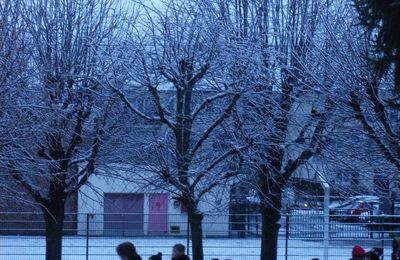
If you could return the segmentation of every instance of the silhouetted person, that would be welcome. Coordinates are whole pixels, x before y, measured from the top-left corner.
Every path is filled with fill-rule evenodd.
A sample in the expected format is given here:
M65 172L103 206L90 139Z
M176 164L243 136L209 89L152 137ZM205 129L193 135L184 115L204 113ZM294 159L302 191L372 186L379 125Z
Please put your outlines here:
M142 258L137 254L135 246L130 242L125 242L120 244L119 244L116 249L117 253L121 258L121 260L142 260Z
M368 260L379 260L382 258L380 258L383 254L383 248L373 248L368 252L366 253L367 257Z
M350 259L355 260L366 260L366 253L364 249L359 245L358 245L354 246L354 247L352 251L352 258Z
M397 237L393 239L392 244L392 251L391 260L400 260L400 237Z
M378 255L371 251L370 251L366 253L366 258L369 260L380 260L379 255Z
M148 259L151 260L162 260L162 253L161 252L157 252L159 253L155 255L153 255Z
M190 258L186 255L185 254L185 246L182 244L177 244L173 246L172 260L190 260Z

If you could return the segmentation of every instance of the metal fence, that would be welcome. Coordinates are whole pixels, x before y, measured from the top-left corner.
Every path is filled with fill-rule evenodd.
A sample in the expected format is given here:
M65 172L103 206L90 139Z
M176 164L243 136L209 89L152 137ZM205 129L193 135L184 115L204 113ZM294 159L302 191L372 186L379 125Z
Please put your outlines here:
M190 233L186 214L154 214L150 215L136 214L67 214L64 226L63 253L63 259L90 259L97 260L116 259L115 248L119 243L126 241L132 241L136 246L143 259L148 259L153 253L162 252L165 259L170 259L173 244L181 243L187 246L189 256L191 252ZM262 219L260 215L206 215L203 221L205 259L217 258L221 259L252 260L259 258L261 241L260 239ZM340 215L332 215L330 218L328 255L331 260L348 260L351 255L351 249L356 244L360 244L368 250L374 247L383 248L384 252L383 259L390 260L391 240L400 230L400 216ZM321 211L297 210L290 214L282 216L278 245L279 260L299 260L317 258L324 259L324 216ZM41 214L33 213L0 213L0 259L12 259L27 260L44 259L45 248L44 225Z

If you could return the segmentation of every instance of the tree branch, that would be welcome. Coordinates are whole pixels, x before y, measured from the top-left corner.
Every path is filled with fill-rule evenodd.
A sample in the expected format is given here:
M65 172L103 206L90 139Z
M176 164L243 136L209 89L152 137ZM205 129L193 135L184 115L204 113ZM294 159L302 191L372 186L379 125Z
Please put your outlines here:
M165 114L165 109L162 104L160 96L156 88L152 84L148 83L148 87L149 91L153 97L157 107L159 116L160 118L160 122L161 122L167 125L171 130L175 132L176 130L174 123L173 123L168 119L167 118Z
M240 151L248 147L248 145L244 147L236 148L236 147L226 152L219 157L214 160L207 168L200 172L194 180L192 184L190 185L190 189L193 190L195 186L199 183L204 176L221 162L230 156L238 154L240 154Z
M396 153L398 158L400 158L400 146L398 142L399 141L399 137L395 135L389 123L385 114L385 109L383 105L378 98L376 93L377 89L376 86L371 83L366 85L366 92L369 98L372 102L374 106L374 110L377 117L382 124L388 137L389 143L389 144Z
M400 163L382 141L378 135L378 134L368 122L362 110L357 96L355 92L351 92L350 100L350 104L353 109L355 116L356 119L361 123L363 127L367 132L369 136L377 145L387 160L397 167L399 170L400 168Z
M76 178L70 178L68 185L68 186L73 185L73 181L77 180L77 184L73 187L68 190L67 193L69 194L73 193L77 191L85 184L86 184L90 176L94 173L95 167L95 163L97 155L98 154L101 142L101 136L103 131L99 128L97 128L96 133L96 138L94 139L90 157L89 156L88 162L84 168L79 171L76 175ZM81 175L83 177L79 179L78 179Z
M202 79L207 72L210 67L209 63L206 63L205 65L201 67L200 71L189 80L188 85L190 87L194 86L194 85Z
M160 121L161 122L167 125L171 130L175 132L176 130L175 124L168 119L167 119L164 106L162 104L160 96L157 89L151 82L151 80L148 72L146 63L144 59L142 59L142 63L146 80L147 87L150 93L153 97L157 107Z
M81 108L77 115L77 120L73 134L73 135L69 144L69 146L66 153L66 158L68 159L70 158L72 153L76 146L82 143L82 131L85 121L88 117L90 114L90 112L87 112L83 111L83 108Z
M193 158L194 155L197 151L202 145L205 140L207 139L214 129L220 125L224 120L230 116L240 96L239 94L235 94L230 103L227 107L222 115L206 130L202 136L195 145L191 152L190 153L190 158Z
M208 185L207 186L207 187L198 194L198 199L200 199L203 195L207 193L211 190L217 186L223 181L231 178L239 174L239 169L240 171L244 162L244 158L239 154L240 161L236 170L226 172L222 177Z
M332 111L333 107L328 99L326 106L328 106L326 109L325 115L318 114L313 108L312 113L314 118L320 116L324 116L318 122L314 130L310 143L306 149L295 159L289 161L285 168L283 175L284 180L287 182L292 175L299 167L307 162L310 158L318 153L321 148L321 142L322 134L325 129L325 126L328 118L326 114Z
M140 117L145 120L153 122L161 122L161 119L157 117L150 117L146 115L136 108L128 99L122 91L115 87L111 84L109 84L109 85L118 96L120 97L123 102L131 111L132 112Z
M227 96L232 93L224 92L226 93L221 93L213 96L211 97L206 98L201 105L197 108L195 110L192 115L192 120L194 121L199 113L210 104L214 101Z
M10 168L12 177L20 183L37 202L43 204L43 205L47 205L48 200L41 195L39 190L33 188L33 187L23 176L23 175L18 172L15 167L14 167L12 162L11 162L9 163L8 164L8 168Z

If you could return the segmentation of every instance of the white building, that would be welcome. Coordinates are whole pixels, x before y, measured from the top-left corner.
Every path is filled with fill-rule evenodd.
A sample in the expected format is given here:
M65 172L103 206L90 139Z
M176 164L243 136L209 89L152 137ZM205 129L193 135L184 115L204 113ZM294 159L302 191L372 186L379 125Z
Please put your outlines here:
M132 181L132 173L126 172L131 177L129 182L120 178L105 174L92 175L89 180L89 184L82 187L78 196L78 235L85 235L87 231L92 235L133 236L154 235L187 235L188 228L187 215L186 211L179 201L175 200L173 192L169 192L163 189L148 185L143 180ZM200 211L206 214L203 220L203 233L205 237L221 236L225 237L229 235L229 189L225 192L220 189L217 195L214 193L203 199L199 204ZM89 229L87 230L87 222L89 222Z

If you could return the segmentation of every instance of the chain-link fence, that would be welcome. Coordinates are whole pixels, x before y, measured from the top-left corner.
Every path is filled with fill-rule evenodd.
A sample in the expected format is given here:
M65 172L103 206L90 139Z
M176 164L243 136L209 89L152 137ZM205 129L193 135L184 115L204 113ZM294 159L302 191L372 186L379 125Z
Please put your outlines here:
M173 245L179 243L186 245L189 255L191 254L190 231L186 214L153 214L149 215L137 214L67 214L64 226L63 253L63 259L91 259L95 260L116 259L115 247L121 242L130 241L134 243L143 259L147 259L158 252L163 252L163 259L170 259ZM299 260L317 258L324 259L324 251L327 247L330 260L348 260L351 256L351 249L355 244L359 244L368 250L374 247L384 249L383 259L390 260L391 246L391 241L400 229L398 216L342 215L330 215L328 248L324 242L324 216L321 211L315 211L297 210L288 215L283 215L281 219L281 226L278 245L279 260ZM261 231L262 219L260 215L206 215L203 222L204 246L205 259L211 259L215 258L224 259L250 260L259 259L261 240ZM45 249L44 224L41 214L31 213L0 213L0 259L44 259Z

